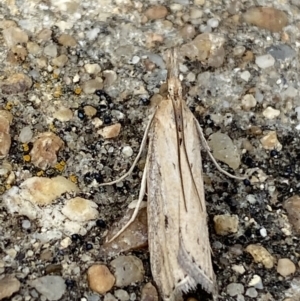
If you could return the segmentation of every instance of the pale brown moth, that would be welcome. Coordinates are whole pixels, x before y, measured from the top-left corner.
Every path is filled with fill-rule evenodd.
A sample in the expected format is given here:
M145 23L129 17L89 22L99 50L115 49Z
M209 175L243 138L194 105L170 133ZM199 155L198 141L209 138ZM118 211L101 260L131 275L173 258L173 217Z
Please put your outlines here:
M134 220L138 212L139 206L147 190L148 201L147 205L148 223L148 242L150 254L151 269L154 280L164 301L177 301L182 300L182 293L195 288L199 284L205 290L216 298L217 294L215 275L212 267L211 252L207 222L207 218L202 171L201 143L208 152L217 167L229 176L237 178L222 170L210 153L199 124L183 100L181 83L179 79L177 56L176 50L168 51L167 57L168 75L167 81L168 96L159 103L147 126L140 150L130 170L118 180L108 183L101 184L101 186L117 183L130 174L139 159L149 134L149 140L148 153L139 196L138 204L132 217L125 227L114 236L111 241L127 228L130 223Z

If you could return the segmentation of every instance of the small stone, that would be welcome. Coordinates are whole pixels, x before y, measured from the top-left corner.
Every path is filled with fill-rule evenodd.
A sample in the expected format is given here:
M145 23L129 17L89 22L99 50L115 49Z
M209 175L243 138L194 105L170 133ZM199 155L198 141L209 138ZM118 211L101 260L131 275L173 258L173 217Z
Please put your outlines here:
M234 265L232 266L232 270L233 270L238 273L242 275L243 274L244 274L246 270L245 269L243 265Z
M133 222L118 236L111 242L105 242L101 250L106 254L113 256L120 253L132 250L139 249L147 245L148 237L147 216L147 212L146 208L141 208L139 211L137 216ZM134 209L128 209L122 219L113 224L107 235L106 241L108 241L121 229L125 226L132 216Z
M243 294L244 292L244 286L240 283L230 283L227 287L226 292L227 290L227 294L233 297L234 296L238 296L236 295Z
M33 133L30 126L25 126L27 127L22 128L19 135L19 141L22 143L26 143L30 142L31 138L32 140L33 134Z
M212 18L207 21L207 25L211 27L212 28L217 28L219 25L219 20L215 18Z
M287 99L292 99L298 96L298 90L292 86L289 86L286 90L281 93L281 95L284 100Z
M0 159L1 159L7 156L9 152L11 144L11 137L9 131L10 133L10 125L13 119L13 115L9 112L5 110L0 110Z
M106 87L106 88L111 86L117 79L117 73L113 70L105 70L104 72L103 70L103 75L105 78L104 83L104 87Z
M122 289L117 289L119 290L115 290L114 295L119 299L117 300L123 301L127 301L131 298L130 297L127 291L126 291Z
M265 238L266 236L267 238L267 230L265 228L262 228L258 231L260 231L260 235Z
M251 94L246 94L242 99L242 106L245 111L249 111L252 108L256 106L257 102L253 95Z
M75 47L77 44L76 40L71 36L67 34L62 34L58 39L59 44L60 44L67 47Z
M66 192L79 191L76 185L67 179L61 176L51 178L39 177L33 177L26 180L19 186L22 190L21 195L28 200L34 204L43 205L47 205L52 203L55 199L61 195Z
M82 88L84 93L87 94L94 94L96 90L102 90L103 88L103 82L102 78L97 77L97 78L89 80L83 83Z
M248 285L256 288L257 289L263 289L263 287L262 280L260 276L255 274L255 276L254 274Z
M95 264L90 267L87 272L88 283L91 290L100 294L104 294L110 290L113 286L115 282L115 278L109 270L105 265Z
M295 265L290 259L286 258L282 258L278 260L277 267L277 274L278 272L281 276L286 277L290 275L295 273L296 271L296 267Z
M263 116L266 118L271 120L274 119L280 115L280 110L274 109L271 107L267 107L263 112Z
M31 161L35 166L44 170L49 167L53 167L57 162L57 152L64 146L64 142L58 136L51 132L46 132L39 134L36 138L35 142L33 143L33 147L30 153Z
M99 74L97 73L101 72L101 68L99 64L86 64L84 65L85 71L89 74Z
M12 275L6 275L4 278L0 279L0 300L11 297L13 294L19 291L21 283L20 284L19 280Z
M257 56L255 60L256 65L260 68L263 69L265 69L274 66L275 62L275 60L273 56L269 54L264 54L266 55Z
M68 247L72 244L72 241L70 237L65 237L60 243L60 245L62 249L66 249Z
M67 55L63 54L59 56L52 59L52 65L59 67L63 67L67 64L68 60L68 59Z
M65 122L71 120L73 117L73 113L71 109L63 107L61 107L56 111L54 112L53 117L62 122Z
M110 293L109 293L105 295L103 301L118 301L117 298L116 298Z
M284 201L283 208L287 211L288 219L296 233L300 233L300 196L296 195L295 195Z
M86 116L91 117L95 116L97 113L97 109L92 106L91 106L87 105L89 106L84 106L84 112Z
M142 289L141 296L141 301L158 301L158 293L156 289L152 284L153 283L148 282L147 285L146 283Z
M252 24L260 28L266 29L272 32L280 32L288 23L288 18L285 12L279 10L272 7L251 7L243 14L243 18L246 23Z
M124 157L128 158L132 156L133 155L133 151L131 147L129 146L125 146L122 150L122 155L123 153Z
M44 54L54 58L55 57L57 56L57 45L55 44L51 44L47 45L44 49Z
M153 20L165 18L167 16L168 12L167 8L165 6L161 5L157 5L149 8L145 11L145 15L149 20Z
M238 216L236 215L231 215L225 214L223 215L218 215L214 216L214 227L217 234L222 236L227 235L232 233L236 233L238 230L238 222L239 224Z
M37 35L37 40L43 41L47 41L51 40L52 32L50 29L46 28L42 29Z
M246 70L247 71L243 71L240 75L241 79L242 79L247 82L248 82L251 77L251 76L250 72Z
M116 124L111 125L103 128L99 130L98 131L97 133L101 135L103 138L108 139L117 137L119 134L121 129L121 125L120 123L116 123Z
M268 53L272 55L276 60L281 60L283 61L287 59L291 59L295 57L297 54L297 53L290 45L284 44L280 44L278 45L273 45L270 47L269 47L266 49Z
M49 300L53 301L58 300L62 297L66 290L66 287L64 279L60 276L56 276L48 275L49 276L44 276L36 279L34 280L28 281L29 285L33 287L41 294L46 298Z
M193 25L189 24L185 24L183 28L180 31L180 33L183 39L185 40L189 40L194 38L196 34L196 31Z
M31 227L31 222L27 219L23 220L22 221L22 228L26 230L30 229Z
M206 0L194 0L194 4L196 5L203 6L204 5Z
M260 141L264 149L268 150L272 150L275 149L279 151L282 149L282 145L280 143L277 138L277 134L276 131L270 131L264 136L260 139Z
M255 244L251 244L247 246L246 251L250 253L256 263L262 263L265 267L265 268L269 269L273 268L275 260L275 259L263 246Z
M5 42L9 49L10 48L19 44L26 43L28 42L28 36L25 31L17 27L9 27L11 28L7 28L2 31L3 37Z
M62 213L70 219L70 220L75 221L86 222L90 220L95 219L97 218L99 214L97 208L98 208L97 204L92 201L78 197L75 197L75 198L68 200L62 209Z
M23 93L27 91L31 88L32 84L32 81L30 77L22 73L18 73L13 75L12 75L5 80L3 82L1 85L2 93L7 94L12 94Z
M258 295L258 293L256 289L252 287L250 288L248 288L245 294L245 295L250 297L251 298L256 298Z
M122 287L130 285L136 282L142 281L145 273L142 261L138 258L134 256L128 255L130 256L120 256L112 261L111 265L114 269L114 275L116 279L116 281L115 285L118 287Z
M203 15L203 11L201 9L193 8L190 12L190 19L194 20L195 19L200 19Z
M216 159L221 161L225 163L230 167L233 169L237 169L239 167L240 163L240 156L236 147L233 143L231 139L227 134L223 134L223 133L218 132L211 135L208 140L209 147L211 148L213 155Z

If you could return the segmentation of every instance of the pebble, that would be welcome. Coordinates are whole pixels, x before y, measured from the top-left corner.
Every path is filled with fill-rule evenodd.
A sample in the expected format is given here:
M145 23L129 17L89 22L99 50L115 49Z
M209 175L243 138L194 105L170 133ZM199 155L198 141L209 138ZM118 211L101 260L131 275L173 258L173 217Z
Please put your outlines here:
M110 293L109 293L105 295L103 301L118 301L117 298L116 298Z
M251 73L250 72L246 70L247 71L243 71L240 75L241 79L242 79L247 82L248 82L251 77Z
M67 47L75 47L77 44L76 40L71 36L67 34L61 34L59 38L58 39L59 44L60 44Z
M276 60L281 60L283 61L287 59L291 59L295 57L297 54L297 53L290 45L284 44L280 44L276 45L272 45L271 47L266 48L267 52L273 56Z
M85 64L84 67L85 71L89 74L97 74L101 72L101 68L99 64Z
M121 128L121 124L119 123L114 124L109 126L107 126L97 131L97 133L101 135L103 138L108 139L117 137L119 135Z
M8 155L10 148L11 144L10 125L11 124L13 119L13 115L9 112L5 110L0 110L0 142L1 140L0 147L0 159L2 159Z
M249 287L246 291L245 295L250 297L251 298L256 298L258 295L258 293L256 289L252 287L250 289Z
M273 268L275 260L275 259L263 246L255 244L251 244L246 247L246 251L250 253L256 263L262 263L265 267L265 268L269 269Z
M154 287L150 281L143 286L141 294L141 301L158 301L158 293L155 287L155 285Z
M274 119L280 115L280 110L275 109L269 106L263 111L263 116L266 118L271 120Z
M9 27L11 28L7 28L2 31L3 37L5 42L9 49L10 48L19 44L27 43L28 41L28 36L25 31L17 27Z
M207 25L211 27L212 28L217 28L219 25L219 20L215 18L212 18L207 21Z
M275 61L274 57L270 54L264 54L266 55L261 55L256 57L255 60L256 65L260 68L263 69L265 69L274 66L275 62Z
M119 236L115 238L112 242L105 242L102 248L102 252L111 256L113 256L122 252L126 252L131 250L140 249L147 245L148 237L147 216L147 212L146 208L141 208L138 213L137 217L135 219ZM122 219L113 224L107 235L106 241L107 241L111 238L129 221L132 216L134 209L127 210Z
M26 219L25 219L23 220L22 221L22 228L26 230L30 229L31 228L31 224L30 220Z
M66 249L68 247L72 244L72 241L70 237L65 237L65 238L61 240L60 245L62 249Z
M130 297L127 291L126 291L122 289L117 289L119 290L115 290L114 294L117 298L118 300L123 301L127 301L131 298Z
M53 43L54 44L51 44L47 45L44 49L44 54L54 58L55 57L57 57L57 51L58 53L57 46L57 45Z
M103 82L102 78L96 77L98 78L92 79L87 81L82 84L82 89L85 94L94 94L96 90L102 90L103 88Z
M39 134L35 139L32 150L30 152L31 159L31 163L37 167L44 170L50 167L54 167L57 162L57 153L63 146L64 148L64 143L62 139L58 136L52 132L45 132Z
M62 209L62 213L70 219L70 220L75 221L86 222L90 220L96 219L98 217L99 213L97 209L98 207L96 203L92 201L79 197L75 197L75 198L68 200Z
M115 285L118 287L122 287L130 285L136 282L142 281L145 273L142 261L138 258L134 256L130 255L128 256L120 256L112 261L111 265L114 269L114 275L116 279L116 281Z
M272 32L280 32L288 23L288 17L286 13L280 10L276 9L272 7L251 7L243 14L243 18L246 23L252 24L260 28L266 29Z
M255 287L257 289L263 289L263 285L262 280L260 276L255 274L255 276L254 274L248 285L251 287Z
M293 196L284 201L283 208L287 211L288 219L296 233L300 233L300 196L296 195Z
M237 169L239 167L240 163L240 156L236 146L233 143L233 142L229 136L220 132L218 132L209 136L208 141L209 147L211 148L213 155L216 159L221 161L225 163L230 167L233 169Z
M124 157L128 158L132 156L133 155L133 151L131 147L129 146L125 146L124 148L123 146L122 153L124 156Z
M31 140L33 136L33 131L32 131L30 126L25 126L25 127L21 129L19 136L19 141L22 143L29 143Z
M106 71L102 71L104 72L102 73L105 79L104 82L104 87L106 87L106 88L111 86L116 81L118 77L117 78L117 73L113 70L104 70Z
M73 113L71 109L64 107L62 107L60 108L54 112L53 117L62 122L66 122L71 120L73 117Z
M286 277L290 275L295 273L296 271L296 267L295 265L290 259L286 258L282 258L278 260L277 267L277 274L278 272L281 276Z
M43 29L38 33L36 37L38 39L36 40L43 41L49 41L51 38L52 34L52 30L48 29L49 28L45 28Z
M231 284L227 285L226 291L228 295L232 297L235 296L239 295L244 293L244 288L243 284L239 283L229 283Z
M243 108L245 111L249 111L256 106L257 102L253 95L251 94L247 94L243 96L242 101L241 103Z
M168 14L168 11L166 7L162 5L157 5L149 8L145 11L145 16L150 20L154 20L161 19L165 18Z
M236 233L238 230L238 226L239 220L237 215L233 215L226 214L222 215L218 215L214 216L214 227L217 234L222 236L227 235L232 233Z
M92 106L86 105L88 106L84 106L84 112L86 116L91 117L95 116L97 113L97 109Z
M47 275L36 279L34 280L28 281L28 284L33 287L42 295L46 298L51 301L59 300L64 294L66 290L66 287L64 279L60 276Z
M115 278L109 270L105 265L95 264L90 267L87 272L88 283L91 290L100 294L104 294L110 290L111 290L114 285L115 281Z
M11 95L12 94L23 93L27 91L31 88L32 84L32 81L30 77L25 74L21 73L17 73L10 76L5 80L3 82L1 85L2 93Z
M262 228L258 231L260 231L260 235L265 238L266 236L267 238L267 230L265 228Z
M52 65L62 68L60 67L64 67L67 63L68 61L68 57L64 54L61 55L52 59Z
M277 132L275 131L270 131L260 139L260 141L264 149L268 150L272 150L275 149L279 151L282 149L282 145L281 144L278 140L277 136Z
M12 275L7 275L0 279L0 300L11 297L13 294L19 291L20 287L21 284L17 278Z
M245 270L244 266L240 264L241 265L234 265L232 266L232 270L233 270L238 273L242 275L243 274L244 274L246 270Z
M184 40L189 40L194 38L196 34L196 31L193 25L189 24L187 24L180 30L180 34Z

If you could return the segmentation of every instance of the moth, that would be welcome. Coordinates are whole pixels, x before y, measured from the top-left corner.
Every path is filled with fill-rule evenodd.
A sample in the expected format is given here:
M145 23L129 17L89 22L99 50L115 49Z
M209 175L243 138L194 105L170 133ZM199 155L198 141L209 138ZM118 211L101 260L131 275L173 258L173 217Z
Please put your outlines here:
M176 50L170 50L167 54L167 60L168 74L167 78L168 94L157 106L146 128L139 152L129 171L120 178L112 182L101 184L102 186L117 183L129 175L138 161L149 139L148 152L145 167L142 179L138 202L135 210L130 220L110 241L119 235L135 218L147 190L148 240L150 255L151 271L163 301L177 301L182 300L182 294L201 285L204 290L212 294L215 299L217 295L216 278L212 266L211 251L209 237L202 171L201 144L208 150L209 149L198 122L187 106L182 95L182 88L179 76L177 54ZM217 168L221 168L208 151ZM226 174L233 176L222 170Z

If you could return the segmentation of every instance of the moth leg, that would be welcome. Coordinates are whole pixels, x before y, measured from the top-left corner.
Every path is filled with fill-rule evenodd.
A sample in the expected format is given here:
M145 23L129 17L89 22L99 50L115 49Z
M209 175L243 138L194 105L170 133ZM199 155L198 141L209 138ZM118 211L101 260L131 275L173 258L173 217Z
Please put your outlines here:
M153 114L152 114L145 130L145 131L141 144L139 151L131 167L130 168L124 175L117 179L113 181L104 183L102 183L98 186L106 186L118 183L124 179L131 174L133 170L141 156L142 152L144 149L147 141L147 137L153 120L156 112L156 108Z
M125 231L128 227L135 219L137 215L142 201L145 195L147 179L148 163L148 156L146 162L145 167L143 173L141 184L141 188L140 188L138 201L136 205L135 209L130 219L122 229L107 242L109 243L112 241Z
M229 173L222 168L218 163L214 157L211 152L211 150L203 134L202 128L201 127L196 119L194 118L199 136L202 142L202 144L204 148L207 152L218 170L229 177L234 179L241 180L247 179L247 177L241 177L235 176Z

